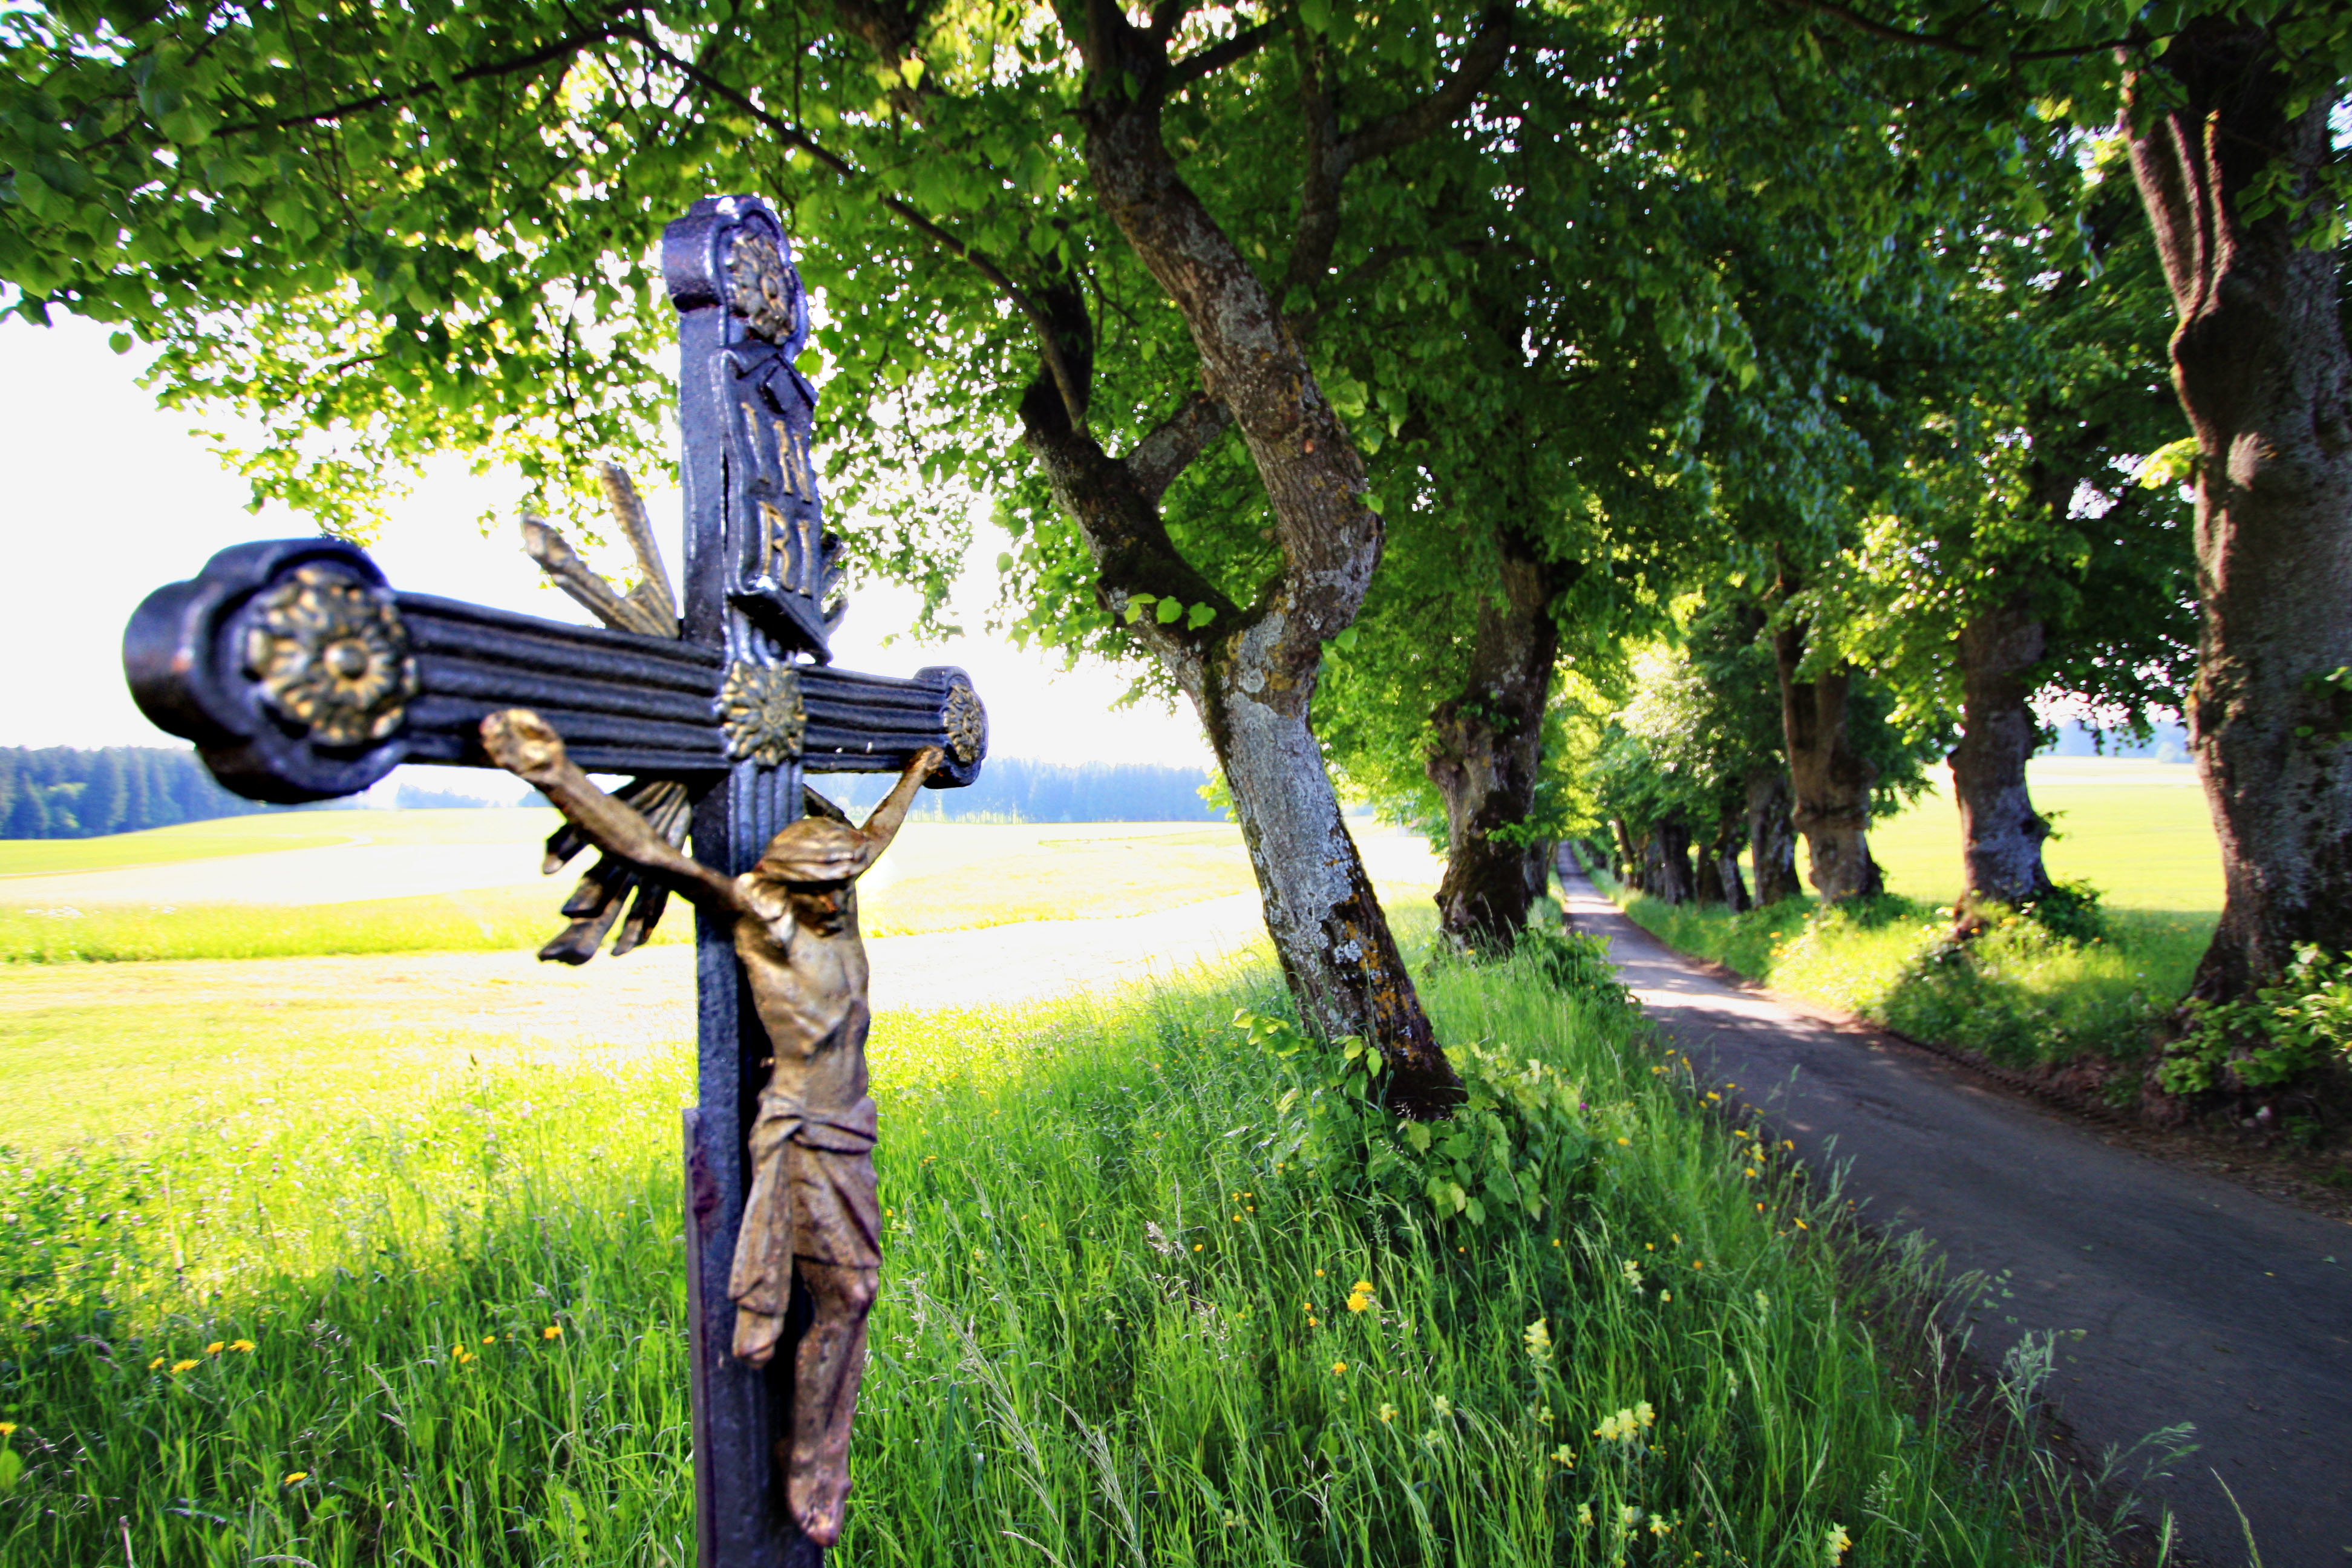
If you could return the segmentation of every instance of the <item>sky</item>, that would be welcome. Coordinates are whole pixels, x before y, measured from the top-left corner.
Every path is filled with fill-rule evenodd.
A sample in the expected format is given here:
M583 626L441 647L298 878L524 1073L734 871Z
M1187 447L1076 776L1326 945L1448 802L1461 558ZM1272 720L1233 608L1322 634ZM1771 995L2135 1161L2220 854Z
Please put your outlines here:
M246 510L247 489L190 431L191 416L162 410L136 383L141 356L112 353L106 328L59 315L47 330L12 319L0 323L0 517L9 568L0 636L0 745L181 745L148 722L130 700L119 663L121 630L139 601L156 586L194 574L215 550L247 540L307 536L316 528L286 510ZM1192 710L1149 702L1115 711L1128 680L1098 664L1062 672L1058 657L1024 651L982 631L944 643L919 644L898 634L913 620L914 596L887 584L857 588L833 647L841 667L881 674L908 674L924 665L956 664L969 671L990 712L992 753L1065 762L1137 761L1208 766L1212 758ZM394 585L583 624L587 614L541 581L514 531L519 479L472 476L454 458L400 503L372 553ZM971 629L982 626L1003 538L982 528L949 618ZM513 790L501 777L468 769L404 769L414 784L502 798ZM679 565L676 491L646 493L673 575ZM501 522L485 538L474 519L494 507Z

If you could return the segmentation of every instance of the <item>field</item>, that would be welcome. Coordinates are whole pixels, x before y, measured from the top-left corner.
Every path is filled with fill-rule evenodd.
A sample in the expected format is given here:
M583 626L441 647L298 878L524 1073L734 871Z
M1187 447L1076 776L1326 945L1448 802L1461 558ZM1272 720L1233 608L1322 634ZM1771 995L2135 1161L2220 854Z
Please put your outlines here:
M2053 877L2090 880L2110 907L2214 916L2220 910L2222 889L2219 855L2205 799L2192 767L2126 759L2042 758L2030 764L2029 774L2037 808L2053 819L2056 830L2044 853ZM1938 788L1871 830L1871 849L1885 869L1891 892L1925 902L1950 904L1960 888L1958 817L1948 791L1948 777L1938 771Z
M549 810L415 812L318 812L247 818L89 840L6 843L0 850L40 850L29 869L0 878L0 963L533 949L562 927L555 912L586 860L542 879L539 847L556 821ZM1104 919L1252 891L1255 888L1236 827L1192 824L1008 826L911 823L859 889L864 930L877 936L1053 919ZM1374 831L1366 845L1386 879L1434 884L1428 857L1408 840ZM689 941L690 921L670 916L655 941Z
M1720 1122L1605 992L1563 993L1528 966L1423 971L1424 992L1447 1042L1500 1047L1483 1070L1512 1160L1542 1162L1546 1202L1439 1222L1422 1175L1454 1169L1444 1146L1424 1157L1355 1110L1362 1081L1332 1054L1273 1055L1234 1026L1236 1010L1278 1020L1286 999L1263 963L1090 1004L883 1018L873 1040L888 1244L843 1562L903 1564L1676 1563L2006 1564L2102 1561L2037 1449L1956 1421L1960 1384L1886 1303L1916 1266L1841 1240L1835 1190L1805 1188ZM676 1108L690 1092L682 1041L560 1059L460 1061L404 1073L396 1103L355 1104L378 1054L310 1065L300 1080L194 1104L132 1148L83 1147L0 1167L1 1265L16 1286L0 1336L0 1562L240 1566L255 1562L683 1565L689 1560ZM395 1056L447 1047L386 1027Z
M1490 1108L1423 1153L1364 1105L1365 1078L1324 1047L1291 1052L1285 995L1262 949L1161 985L1054 1002L879 1012L872 1042L889 1255L861 1415L847 1562L894 1563L2093 1563L2100 1534L2028 1429L1982 1407L1912 1313L1923 1267L1851 1234L1835 1187L1808 1187L1721 1121L1613 992L1534 964L1430 967L1429 858L1408 841L1367 835L1367 848L1441 1032ZM16 964L0 974L0 1561L238 1568L252 1563L684 1565L689 1561L676 1110L692 1092L682 947L562 971L511 951L325 954L397 901L210 904L272 922L289 958ZM1171 932L1200 925L1247 868L1223 829L909 829L867 909L912 921L1093 910ZM241 892L350 889L369 863L350 836L290 847L242 823L213 866ZM961 945L1005 971L1079 942L1084 922L881 939L877 954L934 966ZM100 842L16 886L198 864L194 833L172 862ZM498 813L395 826L424 852L467 833L484 857L530 847ZM1428 1194L1455 1177L1490 1208L1441 1219ZM502 934L447 917L415 926L461 949ZM2002 1386L2021 1414L2046 1369L2028 1357ZM458 910L520 894L497 886L436 892Z
M2054 1064L2090 1055L2133 1062L2186 990L2218 917L2222 891L2218 847L2190 768L2116 759L2042 759L2032 765L2035 804L2059 825L2046 858L2054 878L2084 879L2102 894L2099 932L2084 942L2056 940L2031 922L2014 922L1975 942L1964 958L1940 962L1959 884L1958 815L1946 793L1932 794L1871 831L1871 849L1885 869L1890 897L1819 919L1808 900L1738 915L1617 893L1632 917L1677 949L1722 963L1774 988L1853 1012L1913 1036L1966 1047L2016 1065ZM2114 1079L2120 1092L2137 1081L2124 1074Z

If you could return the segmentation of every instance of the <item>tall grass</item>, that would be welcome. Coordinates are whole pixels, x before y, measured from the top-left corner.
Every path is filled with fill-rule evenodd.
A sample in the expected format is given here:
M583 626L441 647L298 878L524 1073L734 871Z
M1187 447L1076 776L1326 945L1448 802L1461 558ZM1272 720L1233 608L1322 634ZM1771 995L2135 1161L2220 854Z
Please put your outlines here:
M1526 967L1439 971L1424 994L1448 1041L1484 1042L1572 1079L1582 1154L1543 1215L1440 1223L1424 1202L1389 1203L1295 1155L1286 1093L1324 1068L1267 1055L1228 1021L1285 1006L1263 968L1095 1004L884 1020L874 1043L888 1258L859 1425L845 1562L897 1564L1409 1563L2069 1563L2104 1561L2098 1535L2066 1510L2024 1449L1972 1439L1885 1301L1915 1284L1901 1258L1832 1239L1843 1204L1706 1117L1622 1003L1563 995ZM182 1131L141 1152L13 1163L0 1181L9 1307L0 1335L0 1419L16 1424L0 1504L0 1562L211 1568L257 1562L673 1565L690 1558L676 1108L688 1094L686 1052L595 1078L509 1069L450 1085L403 1113L351 1119L328 1107Z
M2138 1060L2187 990L2213 927L2211 917L2137 910L2104 910L2101 934L2081 942L2056 937L2027 919L2010 919L1962 948L1951 944L1948 910L1890 895L1823 911L1808 897L1736 915L1721 906L1672 905L1623 888L1601 871L1594 878L1639 925L1681 952L1708 959L1780 991L1819 1001L1918 1037L1959 1047L2011 1065L2032 1066L2095 1056L2125 1062Z

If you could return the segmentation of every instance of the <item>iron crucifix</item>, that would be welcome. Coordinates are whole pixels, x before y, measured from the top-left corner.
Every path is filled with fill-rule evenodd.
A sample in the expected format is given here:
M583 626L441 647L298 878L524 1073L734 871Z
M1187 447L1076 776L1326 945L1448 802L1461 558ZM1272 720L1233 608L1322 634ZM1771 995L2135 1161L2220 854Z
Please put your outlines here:
M777 215L756 197L707 198L664 232L663 270L680 319L684 591L675 599L634 487L617 468L602 476L616 522L636 552L641 578L625 593L588 570L553 530L527 518L526 549L605 626L587 628L391 588L362 550L329 538L256 542L219 552L196 578L157 590L136 612L124 637L125 669L140 706L162 728L191 740L225 785L277 803L333 798L363 789L405 761L509 768L544 789L568 817L548 846L551 871L593 844L604 852L563 908L572 923L541 954L572 963L642 942L676 890L698 905L698 1102L684 1113L697 1520L702 1568L769 1568L814 1563L840 1528L847 1431L874 1275L855 1236L871 1195L872 1106L864 1090L865 966L850 885L895 832L919 786L961 787L977 778L987 747L986 712L961 670L929 668L904 680L831 668L838 570L809 453L816 394L793 363L808 331L805 301ZM898 785L865 826L854 827L803 784L803 772L898 773ZM782 1354L796 1299L825 1342ZM588 784L583 770L635 775L611 796ZM794 1361L820 1387L794 1389Z

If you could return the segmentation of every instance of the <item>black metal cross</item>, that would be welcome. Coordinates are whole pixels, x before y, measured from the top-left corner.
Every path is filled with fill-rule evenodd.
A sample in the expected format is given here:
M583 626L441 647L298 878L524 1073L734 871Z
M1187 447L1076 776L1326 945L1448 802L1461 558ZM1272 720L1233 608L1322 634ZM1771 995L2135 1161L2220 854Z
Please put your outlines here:
M606 472L615 511L639 556L644 580L624 595L584 570L552 531L526 523L532 554L608 626L592 629L390 588L363 551L333 539L258 542L221 551L195 579L161 588L136 611L125 637L125 668L137 702L160 727L193 741L223 784L254 798L290 804L363 790L404 761L489 766L478 727L489 711L528 706L553 723L583 768L637 775L629 795L657 826L690 826L695 858L731 875L748 871L773 834L804 810L803 773L898 772L925 745L946 752L934 788L971 784L986 753L986 714L961 670L936 667L902 680L829 668L836 542L825 530L810 452L815 392L793 363L808 331L805 301L777 215L757 197L707 198L664 232L663 270L681 319L685 575L682 608L677 606L626 477ZM703 1568L777 1568L822 1559L792 1522L774 1452L790 1407L791 1354L757 1372L728 1355L734 1314L726 1288L748 1183L744 1147L770 1048L748 1002L727 923L705 912L698 923L698 1099L685 1113L696 1502ZM635 890L615 952L640 942L661 912L661 893L609 862L593 870L564 910L574 921L541 955L579 963L593 953ZM550 841L551 868L583 846L562 831Z

